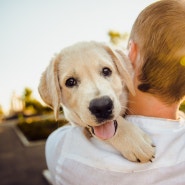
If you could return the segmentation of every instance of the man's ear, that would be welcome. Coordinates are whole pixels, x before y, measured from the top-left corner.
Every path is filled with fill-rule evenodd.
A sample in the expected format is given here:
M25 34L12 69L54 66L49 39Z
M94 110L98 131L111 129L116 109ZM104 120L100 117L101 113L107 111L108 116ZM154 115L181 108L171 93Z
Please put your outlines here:
M42 75L38 89L40 95L44 102L52 108L53 108L56 121L58 119L60 106L61 98L61 90L59 85L58 72L58 64L61 59L60 55L58 55L51 61L49 65L43 73Z
M130 60L133 67L134 69L136 66L137 55L138 51L137 44L131 40L129 41L128 52L128 56Z

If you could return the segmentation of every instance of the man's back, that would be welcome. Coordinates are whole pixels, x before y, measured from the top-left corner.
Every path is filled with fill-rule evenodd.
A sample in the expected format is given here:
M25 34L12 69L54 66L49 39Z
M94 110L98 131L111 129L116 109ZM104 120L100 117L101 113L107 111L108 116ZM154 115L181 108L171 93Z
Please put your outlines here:
M48 166L56 184L69 185L69 184L84 185L111 185L115 184L119 185L150 185L154 184L159 185L185 185L185 142L185 120L181 119L177 121L162 119L137 116L128 116L127 119L141 128L151 136L156 146L156 156L152 163L134 163L125 159L115 150L110 146L94 138L87 140L83 134L82 128L78 127L67 126L59 129L49 137L46 147L46 157Z

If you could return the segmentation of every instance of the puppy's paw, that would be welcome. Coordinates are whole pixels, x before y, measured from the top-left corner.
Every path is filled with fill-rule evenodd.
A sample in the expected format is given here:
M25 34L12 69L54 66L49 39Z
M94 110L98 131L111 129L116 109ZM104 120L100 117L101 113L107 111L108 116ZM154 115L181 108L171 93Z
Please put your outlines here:
M121 117L120 116L117 120L118 125L117 130L117 131L114 137L111 138L108 142L119 151L120 151L123 156L127 159L134 162L139 162L143 163L148 162L152 162L153 159L155 155L155 147L152 143L152 141L148 135L143 131L141 129L125 120Z
M149 136L145 133L139 128L135 126L134 126L131 131L132 132L134 132L130 135L125 134L125 137L129 137L127 146L122 150L124 157L131 161L144 163L149 161L152 162L152 161L155 157L155 147L152 143L152 141Z

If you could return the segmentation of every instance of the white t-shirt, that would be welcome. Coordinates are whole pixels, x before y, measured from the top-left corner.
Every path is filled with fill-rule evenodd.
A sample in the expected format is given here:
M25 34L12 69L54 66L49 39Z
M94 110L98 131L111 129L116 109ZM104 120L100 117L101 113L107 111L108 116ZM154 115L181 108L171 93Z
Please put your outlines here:
M82 128L75 126L65 126L56 130L56 131L51 134L46 143L46 156L47 164L53 180L53 184L60 185L185 185L185 120L181 119L178 121L155 118L138 116L128 116L127 120L137 125L151 136L153 141L156 146L156 153L155 158L151 164L151 162L145 163L139 163L131 162L125 159L113 148L109 145L95 138L87 139L83 134Z

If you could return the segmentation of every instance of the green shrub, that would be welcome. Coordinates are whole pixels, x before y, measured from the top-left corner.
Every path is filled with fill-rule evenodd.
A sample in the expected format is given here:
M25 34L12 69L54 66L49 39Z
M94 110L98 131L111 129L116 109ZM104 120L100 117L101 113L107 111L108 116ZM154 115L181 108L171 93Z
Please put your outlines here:
M185 100L180 106L180 110L184 112L185 112Z
M31 121L29 119L17 123L17 127L21 130L28 140L33 141L47 139L47 138L53 131L62 126L68 123L67 122L65 119L59 120L56 122L55 120L47 119L48 120Z

